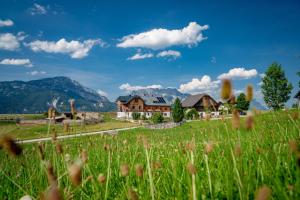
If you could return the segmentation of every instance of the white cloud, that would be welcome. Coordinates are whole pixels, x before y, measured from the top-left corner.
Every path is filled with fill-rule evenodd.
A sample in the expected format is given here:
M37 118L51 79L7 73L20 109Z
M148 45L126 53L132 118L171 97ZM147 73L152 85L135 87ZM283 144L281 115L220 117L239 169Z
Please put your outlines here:
M44 71L40 71L34 70L36 71L27 72L28 75L36 76L39 75L44 75L47 73Z
M63 38L56 42L50 41L43 41L37 40L30 43L26 44L25 45L30 47L34 52L38 52L43 51L49 53L60 53L69 54L72 58L79 59L87 56L89 52L95 45L99 45L103 47L105 43L100 39L89 39L82 42L74 40L73 40L69 42Z
M181 53L179 51L169 50L165 50L167 51L163 51L157 54L157 57L173 57L175 59L181 56Z
M17 37L10 33L3 33L5 34L0 34L0 49L2 49L12 51L18 49L20 47L19 40Z
M9 26L13 26L14 22L13 21L9 19L3 20L0 19L0 27Z
M153 54L152 53L148 53L142 54L138 52L139 53L137 53L131 57L127 58L127 60L136 60L149 58L153 57Z
M206 30L210 27L207 25L202 26L194 22L190 22L188 26L182 29L178 29L170 30L161 28L157 29L153 29L149 31L136 34L127 35L122 38L120 43L117 44L117 47L127 48L130 47L137 47L155 49L161 49L172 46L177 45L186 45L191 46L196 45L207 38L203 36L202 31Z
M180 92L185 93L190 93L192 94L201 92L205 92L210 93L210 92L213 88L215 90L218 86L220 82L219 80L213 81L211 80L210 76L206 75L204 75L201 79L195 78L193 78L190 82L183 84L180 85L179 90Z
M98 91L97 89L97 92L99 95L107 97L109 95L104 91L99 89Z
M3 59L0 63L0 64L5 65L23 65L27 67L33 67L33 65L29 59Z
M48 12L46 7L36 3L35 2L31 8L29 8L29 11L31 15L43 15L48 13L46 12Z
M132 86L128 83L124 84L122 84L119 88L119 89L127 91L132 91L144 89L161 89L162 87L161 85L157 85L141 86Z
M261 77L259 78L264 78L266 76L264 75L266 74L262 73L258 75Z
M258 74L256 69L247 70L244 68L232 68L234 69L230 69L228 73L224 73L218 76L218 79L248 79L254 77Z

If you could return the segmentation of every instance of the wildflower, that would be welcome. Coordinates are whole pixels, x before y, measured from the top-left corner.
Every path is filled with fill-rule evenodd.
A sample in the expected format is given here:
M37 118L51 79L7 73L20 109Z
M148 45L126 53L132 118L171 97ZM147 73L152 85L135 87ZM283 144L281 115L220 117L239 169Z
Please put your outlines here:
M128 197L128 199L133 200L138 200L138 196L136 192L137 191L134 191L131 187L128 191L127 195Z
M22 148L9 136L5 135L4 137L3 135L1 139L0 137L0 146L3 148L12 155L15 156L19 156L22 152Z
M98 180L100 184L104 184L106 181L106 176L105 178L104 174L99 174L98 179Z
M240 126L240 119L239 112L235 109L233 110L232 125L234 129L238 129Z
M81 152L81 159L83 163L87 163L88 159L88 155L86 150L84 148Z
M221 94L221 98L225 100L229 99L231 96L232 92L232 88L231 81L227 79L224 79L222 82Z
M270 198L271 194L271 190L270 188L266 186L262 186L262 187L258 189L255 199L256 200L266 200Z
M137 164L136 166L135 164L135 168L136 174L138 177L142 177L143 175L143 166L141 164Z
M251 100L252 102L253 96L253 86L251 85L247 85L246 92L246 100L250 102Z
M126 164L122 164L120 167L121 176L125 176L124 177L129 175L129 166Z
M190 162L187 164L187 170L191 175L195 175L196 173L196 169L195 165Z
M77 162L73 164L69 167L69 175L73 184L73 185L77 186L80 185L81 181L81 163L79 162Z

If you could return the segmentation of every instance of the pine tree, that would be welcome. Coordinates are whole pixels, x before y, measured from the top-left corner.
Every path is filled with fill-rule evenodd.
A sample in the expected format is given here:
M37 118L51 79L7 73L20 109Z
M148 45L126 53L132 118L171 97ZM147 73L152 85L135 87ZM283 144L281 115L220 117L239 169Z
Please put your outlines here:
M180 101L179 98L176 98L173 106L172 113L173 121L176 122L181 122L183 120L184 116L184 111L183 109Z

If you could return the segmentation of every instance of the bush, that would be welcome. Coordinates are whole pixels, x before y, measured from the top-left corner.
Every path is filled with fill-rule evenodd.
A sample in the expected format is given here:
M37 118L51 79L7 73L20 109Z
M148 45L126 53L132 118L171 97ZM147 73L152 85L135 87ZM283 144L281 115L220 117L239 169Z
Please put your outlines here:
M195 110L197 109L194 108L187 110L185 114L185 118L189 120L195 119L199 119L199 113Z
M133 120L139 120L141 116L141 114L137 112L133 112L132 115Z
M153 114L151 118L151 121L155 124L162 123L164 120L164 118L162 114L163 113L157 112Z
M141 119L143 120L147 120L146 114L142 114L144 115L141 115Z
M173 106L172 113L173 121L176 122L181 122L183 120L184 116L184 112L180 101L179 98L176 98L176 99Z

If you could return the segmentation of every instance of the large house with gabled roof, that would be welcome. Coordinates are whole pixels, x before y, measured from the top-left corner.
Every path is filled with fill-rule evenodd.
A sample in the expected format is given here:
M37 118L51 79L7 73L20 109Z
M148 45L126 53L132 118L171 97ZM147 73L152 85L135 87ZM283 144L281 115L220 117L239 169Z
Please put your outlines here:
M132 95L128 95L126 96L119 96L116 101L118 110L117 115L118 118L128 118L128 119L132 118L132 113L137 112L142 114L140 115L145 115L146 119L152 116L154 112L158 112L162 113L164 117L170 117L171 107L170 103L167 102L163 97L157 96L144 96Z

